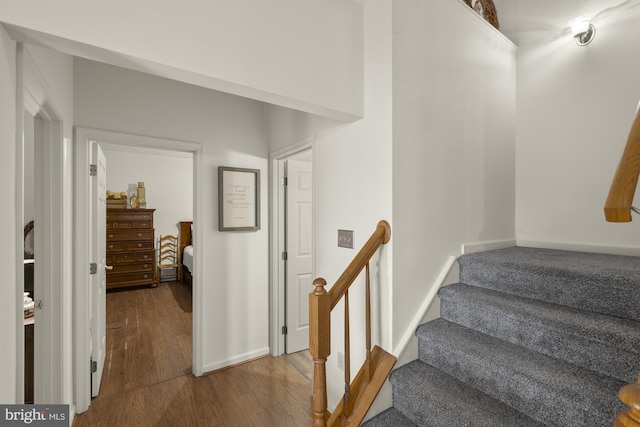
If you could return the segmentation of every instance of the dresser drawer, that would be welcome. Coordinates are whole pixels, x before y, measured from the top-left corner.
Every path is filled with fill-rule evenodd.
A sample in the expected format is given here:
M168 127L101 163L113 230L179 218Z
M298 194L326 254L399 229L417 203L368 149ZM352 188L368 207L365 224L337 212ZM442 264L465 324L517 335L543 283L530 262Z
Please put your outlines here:
M154 266L152 262L148 262L146 263L139 263L117 264L113 265L113 269L107 271L107 277L119 274L120 273L128 273L149 272L149 271L153 273Z
M131 230L127 231L107 231L107 239L110 243L112 241L135 240L153 240L153 230Z
M114 254L113 257L113 265L122 264L132 263L136 261L135 254L127 253L120 253L118 254Z
M144 221L153 222L153 212L135 211L111 211L107 211L107 222L117 221L120 222L139 222Z
M130 229L139 229L137 228L149 229L153 228L153 222L149 220L145 221L144 220L132 221L131 220L125 221L116 220L112 220L107 222L107 230L122 230L122 231Z
M132 251L147 250L154 249L154 242L152 241L127 241L125 247L127 252L128 251Z
M137 262L142 262L146 261L153 262L154 260L154 252L146 252L144 253L136 253L135 256Z
M153 270L146 272L134 272L130 273L110 274L107 275L107 287L115 287L111 285L113 285L142 284L144 283L149 284L153 284L155 281L155 276Z
M107 253L112 252L117 252L124 251L126 246L124 241L120 241L122 242L107 242L106 247Z

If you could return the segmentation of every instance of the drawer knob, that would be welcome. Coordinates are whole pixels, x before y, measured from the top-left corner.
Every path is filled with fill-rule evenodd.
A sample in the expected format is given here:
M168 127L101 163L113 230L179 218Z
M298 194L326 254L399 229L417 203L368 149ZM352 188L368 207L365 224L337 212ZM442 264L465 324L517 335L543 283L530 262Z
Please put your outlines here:
M148 268L148 264L144 264L144 267L145 269Z
M111 234L110 233L109 238L113 238L113 234Z
M149 276L145 274L144 277L144 279L147 279L148 277Z
M140 248L141 246L142 248L142 244L140 243L136 246Z
M149 256L145 254L144 257L144 259L147 259L148 257Z
M138 233L138 237L142 237L142 233Z
M112 249L113 247L113 245L109 245L109 249Z

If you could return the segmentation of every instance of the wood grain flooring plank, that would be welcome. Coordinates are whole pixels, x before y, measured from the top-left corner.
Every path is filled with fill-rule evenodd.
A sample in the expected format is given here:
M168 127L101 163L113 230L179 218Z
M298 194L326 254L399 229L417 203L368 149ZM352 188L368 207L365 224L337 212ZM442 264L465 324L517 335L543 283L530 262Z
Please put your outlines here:
M75 417L73 427L172 426L242 427L303 426L311 424L311 382L283 357L264 357L250 362L208 373L201 377L191 375L192 345L191 289L177 282L165 282L154 288L132 289L107 293L107 351L100 395L93 399L89 410Z

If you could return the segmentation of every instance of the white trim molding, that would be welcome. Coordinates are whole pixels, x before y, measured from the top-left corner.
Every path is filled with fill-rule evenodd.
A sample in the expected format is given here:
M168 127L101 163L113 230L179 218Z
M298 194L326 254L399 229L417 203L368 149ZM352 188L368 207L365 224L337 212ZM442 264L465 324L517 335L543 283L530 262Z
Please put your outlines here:
M315 171L314 139L310 138L300 143L273 152L270 156L270 192L269 197L271 208L270 246L270 262L271 266L270 283L270 343L271 355L276 356L285 353L285 340L280 328L285 324L284 310L285 304L285 286L284 281L285 277L284 266L280 255L284 250L285 245L284 236L285 232L284 213L284 189L281 182L284 172L283 162L288 158L310 149L312 153L312 167ZM316 175L315 172L312 176L313 184L313 236L312 274L315 276L316 267L315 263L316 243L315 229L316 207L315 198L317 193L316 188Z
M418 326L422 323L424 318L437 296L439 289L447 283L447 280L457 260L457 256L449 256L422 303L416 314L409 325L399 343L394 349L393 354L399 358L405 350L412 339L415 339L415 332Z
M493 250L502 249L511 247L516 246L516 240L510 239L505 240L498 240L485 242L481 242L469 244L463 244L461 252L463 254L468 254L486 251Z
M632 256L640 256L640 247L615 246L599 245L581 243L550 241L542 241L523 239L517 239L517 245L523 247L528 247L548 249L553 249L570 251L585 252Z
M203 153L202 144L198 143L135 135L109 131L77 127L75 131L74 187L75 201L74 299L74 353L75 357L74 370L74 396L76 413L82 413L89 408L91 396L90 373L83 362L90 354L89 305L89 293L87 287L83 285L86 281L89 251L89 178L88 169L90 162L90 142L106 143L116 145L150 148L193 153L194 168L193 172L194 192L193 240L195 245L203 242L203 228L197 225L203 216L203 209L201 200L205 200L202 193L203 171L202 163ZM192 371L194 375L201 376L205 371L202 364L203 356L203 324L202 285L202 251L194 251L193 297L193 350Z
M221 361L205 365L203 370L208 373L221 369L230 367L236 365L246 363L253 360L266 356L270 354L270 349L267 347L258 350L246 353Z

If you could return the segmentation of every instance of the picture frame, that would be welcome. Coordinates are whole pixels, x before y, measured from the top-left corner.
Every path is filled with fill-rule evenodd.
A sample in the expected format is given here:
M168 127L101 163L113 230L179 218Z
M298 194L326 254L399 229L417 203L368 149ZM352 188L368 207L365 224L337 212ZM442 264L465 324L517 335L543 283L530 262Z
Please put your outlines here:
M219 166L218 171L218 207L219 231L253 231L260 230L260 170L242 168Z

